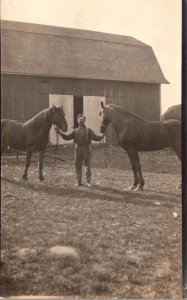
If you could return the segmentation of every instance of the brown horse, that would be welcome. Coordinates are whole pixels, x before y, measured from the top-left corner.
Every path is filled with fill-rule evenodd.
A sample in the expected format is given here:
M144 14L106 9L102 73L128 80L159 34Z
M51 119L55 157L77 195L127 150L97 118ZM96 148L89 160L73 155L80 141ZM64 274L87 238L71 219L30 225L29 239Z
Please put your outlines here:
M44 155L48 143L49 137L49 132L51 128L52 124L54 124L59 127L63 131L67 132L67 123L65 118L65 114L62 107L56 107L53 105L52 107L45 109L39 113L31 119L24 123L20 123L13 120L3 119L1 121L1 155L8 147L10 148L27 151L26 156L26 163L24 172L23 177L24 181L28 179L27 174L28 168L29 168L33 152L38 150L39 154L39 178L42 182L44 179L42 172Z
M101 133L104 133L108 124L111 123L116 131L119 143L122 148L126 150L129 157L134 175L134 183L128 188L131 190L143 190L144 180L141 169L138 152L141 151L153 151L162 149L168 147L172 147L175 152L181 161L181 122L177 120L157 121L146 121L139 117L120 107L112 105L108 105L104 106L102 101L101 106L102 108L100 113L101 119L101 125L100 129Z
M162 121L170 119L175 119L181 121L181 104L177 104L179 105L176 105L169 107L165 113L161 116L161 119Z

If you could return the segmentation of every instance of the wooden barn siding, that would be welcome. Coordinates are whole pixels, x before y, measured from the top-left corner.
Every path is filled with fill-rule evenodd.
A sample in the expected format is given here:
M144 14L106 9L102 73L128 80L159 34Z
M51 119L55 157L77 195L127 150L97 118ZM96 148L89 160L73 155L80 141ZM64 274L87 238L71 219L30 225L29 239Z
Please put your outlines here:
M160 84L151 84L107 81L61 78L55 78L31 76L6 75L2 75L1 110L2 118L6 118L25 121L35 115L40 111L49 106L49 94L61 94L81 96L104 96L106 99L106 103L109 103L119 105L136 114L148 120L159 120L160 116Z
M161 111L160 102L160 88L157 86L150 85L145 86L139 83L135 84L137 85L131 86L127 85L123 91L123 97L107 97L107 103L108 103L123 107L129 111L134 113L146 120L159 120L160 118L160 109ZM107 141L109 144L113 143L111 144L118 145L116 133L115 132L111 125L109 127L108 125Z
M38 84L38 80L35 78L31 78L16 76L2 76L2 80L1 85L2 89L1 96L1 114L2 118L15 119L13 120L25 121L32 117L45 108L46 108L48 96L47 94L42 93L41 89L41 85Z

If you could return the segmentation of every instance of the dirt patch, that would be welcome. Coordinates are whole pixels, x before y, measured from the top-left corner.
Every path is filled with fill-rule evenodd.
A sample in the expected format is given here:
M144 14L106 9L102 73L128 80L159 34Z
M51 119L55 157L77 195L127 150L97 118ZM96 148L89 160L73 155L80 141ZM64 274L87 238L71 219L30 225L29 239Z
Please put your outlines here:
M29 182L23 182L21 178L24 166L24 155L17 161L15 156L4 156L2 160L2 199L1 203L2 215L2 233L1 296L39 295L58 296L120 298L178 298L182 296L181 253L181 191L174 188L181 182L180 164L174 154L169 151L163 151L151 153L142 153L140 158L146 183L144 192L136 192L128 191L128 187L132 184L133 177L129 161L125 153L119 147L109 147L110 164L99 147L93 147L92 174L93 179L91 188L84 186L78 189L74 187L75 180L72 145L60 149L52 154L64 158L64 162L46 157L44 170L45 182L38 181L38 169L36 156L29 171Z

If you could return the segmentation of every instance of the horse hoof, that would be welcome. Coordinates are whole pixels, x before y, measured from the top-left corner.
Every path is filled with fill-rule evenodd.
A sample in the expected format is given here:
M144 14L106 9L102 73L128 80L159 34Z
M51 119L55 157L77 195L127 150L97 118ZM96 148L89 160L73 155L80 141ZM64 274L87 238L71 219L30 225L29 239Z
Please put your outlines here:
M135 189L135 191L143 191L143 186L138 185Z
M136 189L138 187L134 185L134 184L130 186L129 189L130 190L132 191Z
M27 181L28 179L28 177L24 174L22 177L24 181Z
M40 176L39 177L40 181L44 181L44 177L42 175Z

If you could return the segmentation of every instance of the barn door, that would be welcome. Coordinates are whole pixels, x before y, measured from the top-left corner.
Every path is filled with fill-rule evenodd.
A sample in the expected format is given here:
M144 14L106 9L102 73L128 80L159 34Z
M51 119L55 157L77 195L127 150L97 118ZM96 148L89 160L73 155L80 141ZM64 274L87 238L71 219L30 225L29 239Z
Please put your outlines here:
M73 96L71 95L64 95L50 94L49 97L49 106L52 106L53 103L55 106L59 106L63 105L64 110L66 119L68 124L68 129L67 133L68 133L72 132L74 124L73 119L74 121L73 112ZM55 143L56 145L56 133L54 129L54 127L53 125L50 131L50 143L54 145ZM60 136L59 140L59 144L63 144L72 143L72 141L67 141L63 140Z
M91 128L96 134L100 134L100 120L99 113L101 109L101 101L103 101L105 105L105 97L97 96L84 96L83 99L83 112L86 117L87 121L86 122L87 127Z
M77 128L79 124L78 123L77 117L79 114L83 114L83 97L81 96L74 96L74 128Z

